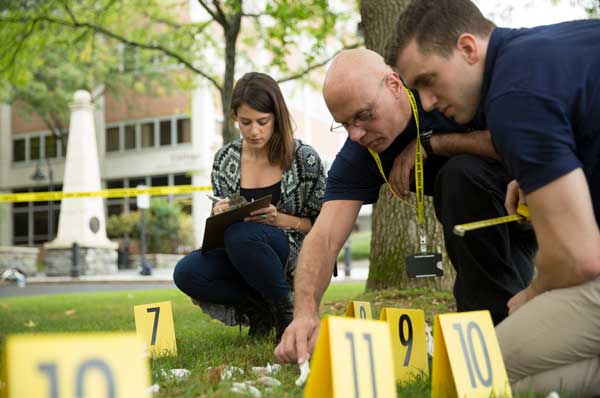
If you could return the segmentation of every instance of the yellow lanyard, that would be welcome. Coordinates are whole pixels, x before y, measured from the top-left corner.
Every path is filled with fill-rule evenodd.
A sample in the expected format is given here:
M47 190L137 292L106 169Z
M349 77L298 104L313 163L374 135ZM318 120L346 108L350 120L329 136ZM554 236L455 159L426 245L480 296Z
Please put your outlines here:
M424 236L423 230L424 220L424 183L423 162L420 138L420 132L418 111L415 98L412 92L405 87L403 87L406 94L407 94L413 113L417 130L415 165L415 178L417 206L415 206L407 201L401 199L393 189L388 180L383 170L381 161L378 153L369 148L367 148L374 159L382 176L391 192L402 202L408 205L417 211L418 221L420 228L421 241L423 242Z

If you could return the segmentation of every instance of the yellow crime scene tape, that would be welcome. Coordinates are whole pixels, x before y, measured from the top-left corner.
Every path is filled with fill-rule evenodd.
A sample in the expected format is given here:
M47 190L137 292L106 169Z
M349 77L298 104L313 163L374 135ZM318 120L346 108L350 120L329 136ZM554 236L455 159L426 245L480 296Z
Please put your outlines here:
M134 196L143 195L158 196L184 194L200 191L208 191L213 190L211 186L178 185L179 186L167 186L140 188L122 188L106 189L97 191L81 192L64 192L60 191L4 194L0 194L0 202L26 202L49 201L56 201L64 199L97 197L110 198L130 197Z
M500 224L505 223L516 221L530 221L530 215L529 210L526 204L519 203L516 213L512 215L499 217L485 220L477 221L469 223L454 226L454 233L459 236L464 236L466 232L478 229Z

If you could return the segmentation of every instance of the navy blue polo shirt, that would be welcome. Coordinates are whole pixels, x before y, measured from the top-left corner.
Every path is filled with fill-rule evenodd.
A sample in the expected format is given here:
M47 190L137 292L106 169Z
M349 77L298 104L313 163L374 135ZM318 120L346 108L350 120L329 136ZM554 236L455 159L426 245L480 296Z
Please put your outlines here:
M509 171L527 194L580 167L584 170L590 188L596 217L600 221L600 20L581 20L527 29L495 28L488 45L483 88L483 107L494 145Z
M324 201L337 200L358 200L368 204L377 202L380 186L385 183L373 158L366 148L348 138L336 157L327 177ZM416 124L413 116L405 129L392 143L388 148L379 154L385 174L389 176L394 160L401 152L416 136ZM466 131L466 128L457 124L436 111L427 113L422 110L418 94L414 92L418 110L421 131L433 130L438 131Z

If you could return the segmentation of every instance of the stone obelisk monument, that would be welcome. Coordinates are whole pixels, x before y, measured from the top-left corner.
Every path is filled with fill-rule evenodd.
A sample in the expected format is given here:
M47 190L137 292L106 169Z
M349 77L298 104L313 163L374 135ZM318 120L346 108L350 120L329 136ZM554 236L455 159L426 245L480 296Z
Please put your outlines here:
M79 273L83 275L117 273L117 244L107 239L103 198L99 197L62 199L57 238L44 245L47 275L70 275L72 267L72 247L75 242L79 247ZM97 191L101 189L101 185L93 110L90 92L79 90L74 95L74 102L71 106L71 113L65 171L63 182L63 192L82 192Z

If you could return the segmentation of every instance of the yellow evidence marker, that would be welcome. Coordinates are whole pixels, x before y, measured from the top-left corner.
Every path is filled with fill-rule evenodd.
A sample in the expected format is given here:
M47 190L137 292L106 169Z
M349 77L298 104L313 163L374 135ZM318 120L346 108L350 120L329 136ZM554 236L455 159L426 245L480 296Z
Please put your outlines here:
M347 305L345 313L345 317L355 318L360 319L372 319L372 314L370 304L369 302L359 301L349 301Z
M146 398L145 389L151 384L148 362L144 354L143 342L133 333L110 333L72 334L60 333L61 334L13 335L7 338L3 361L3 380L6 384L0 394L4 398L41 397L55 398L64 397L80 397L93 398L116 397Z
M439 398L459 397L480 398L494 397L499 398L508 398L512 397L511 389L489 311L474 311L461 313L445 314L436 316L434 322L434 347L432 373L432 397Z
M391 352L389 328L386 323L374 320L363 320L331 316L327 316L322 320L319 335L311 361L311 370L304 393L304 398L396 398L396 386L394 380L392 356Z
M429 375L429 370L427 352L424 313L422 310L415 310L383 307L380 316L380 320L385 321L389 324L395 372L395 378L396 382L407 381L414 379L418 374Z
M147 344L148 354L155 357L168 355L177 356L177 351L171 303L170 301L157 303L140 305L134 306L134 311L136 330L138 337Z

